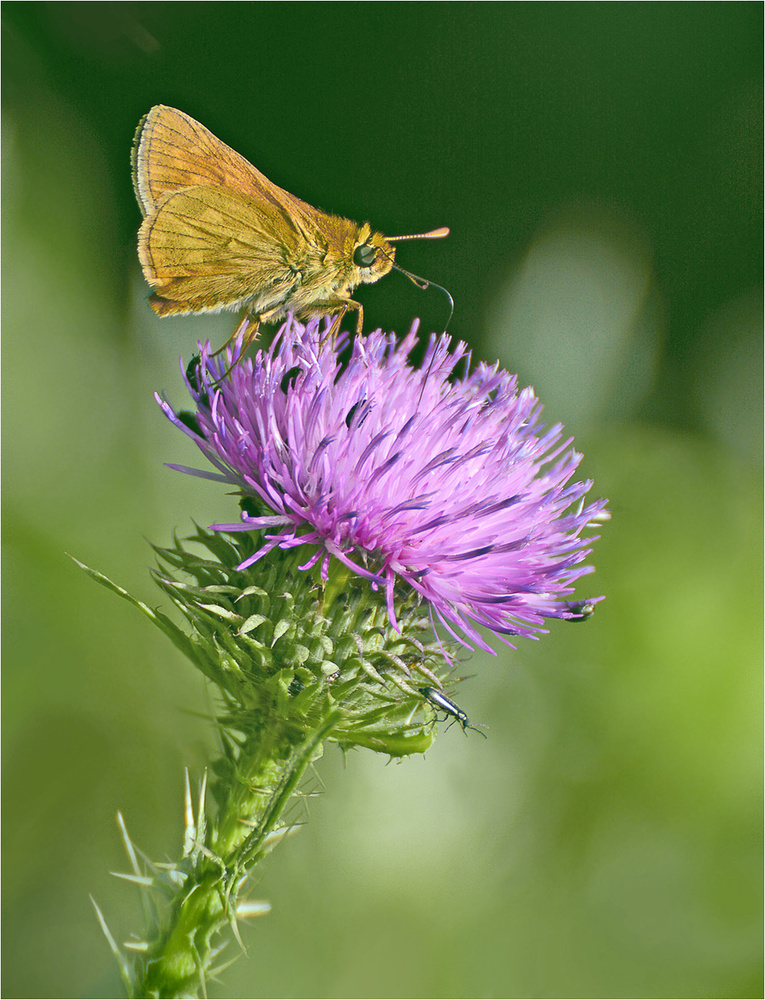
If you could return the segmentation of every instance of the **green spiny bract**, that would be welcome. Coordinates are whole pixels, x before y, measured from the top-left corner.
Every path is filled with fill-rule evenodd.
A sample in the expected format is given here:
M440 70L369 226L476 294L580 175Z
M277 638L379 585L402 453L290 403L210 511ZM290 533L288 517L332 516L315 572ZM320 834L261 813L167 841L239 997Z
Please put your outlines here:
M426 751L433 741L430 720L409 721L422 703L418 690L420 680L438 684L448 671L442 644L434 640L427 610L410 588L401 588L396 610L399 632L390 622L383 590L373 590L368 582L332 560L327 581L322 582L318 569L300 570L306 551L280 552L280 558L258 561L242 572L235 568L256 549L258 534L223 535L201 529L184 544L177 540L173 548L155 548L161 561L156 580L193 627L190 638L192 658L205 675L219 687L224 702L217 722L223 729L271 743L278 756L284 757L334 709L342 715L330 738L345 748L364 746L395 756ZM202 548L202 555L190 550L188 542Z

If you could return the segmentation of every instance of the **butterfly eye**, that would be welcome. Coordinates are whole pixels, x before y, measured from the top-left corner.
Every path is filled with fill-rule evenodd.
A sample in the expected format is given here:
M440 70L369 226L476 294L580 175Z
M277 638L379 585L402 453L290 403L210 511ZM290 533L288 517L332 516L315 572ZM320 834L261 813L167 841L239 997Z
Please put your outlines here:
M368 244L360 244L355 250L353 256L353 260L356 265L360 267L368 267L372 265L376 259L377 253L376 248Z

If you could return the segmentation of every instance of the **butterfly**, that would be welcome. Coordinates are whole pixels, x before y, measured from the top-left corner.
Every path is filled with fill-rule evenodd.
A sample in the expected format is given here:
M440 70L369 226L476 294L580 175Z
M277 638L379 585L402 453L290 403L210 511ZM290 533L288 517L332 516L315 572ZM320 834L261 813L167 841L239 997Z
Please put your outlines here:
M445 227L412 236L385 237L367 222L361 224L320 211L270 181L250 163L186 113L158 104L139 123L133 147L133 183L144 219L138 234L138 253L144 276L153 290L149 302L159 316L246 309L246 324L253 319L244 348L256 337L260 322L276 322L291 313L299 319L338 314L338 322L348 310L357 310L357 333L363 328L363 308L351 295L357 285L375 282L395 268L395 242L408 239L445 237L450 231ZM404 271L421 288L429 284Z

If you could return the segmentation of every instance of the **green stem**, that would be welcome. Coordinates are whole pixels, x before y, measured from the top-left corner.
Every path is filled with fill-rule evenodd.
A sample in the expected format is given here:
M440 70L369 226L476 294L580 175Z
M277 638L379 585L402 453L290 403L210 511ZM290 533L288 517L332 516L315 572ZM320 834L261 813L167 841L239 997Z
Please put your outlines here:
M243 813L242 786L230 786L220 806L217 823L211 825L205 846L196 853L196 862L170 904L168 915L142 964L142 975L137 975L132 995L137 998L195 996L206 994L205 984L213 958L213 937L227 925L236 921L236 893L242 879L265 854L264 843L268 834L274 830L306 770L341 717L340 711L332 711L320 726L307 736L279 768L272 760L267 768L261 752L259 774L252 773L253 784L262 780L267 769L270 778L278 777L267 794L261 784L251 796L251 805L257 804L257 812Z
M312 759L324 740L336 726L343 714L339 711L335 711L330 714L325 722L306 742L292 758L292 765L285 772L280 786L275 790L259 824L241 844L235 853L234 860L237 866L247 869L260 859L262 846L266 837L274 828Z

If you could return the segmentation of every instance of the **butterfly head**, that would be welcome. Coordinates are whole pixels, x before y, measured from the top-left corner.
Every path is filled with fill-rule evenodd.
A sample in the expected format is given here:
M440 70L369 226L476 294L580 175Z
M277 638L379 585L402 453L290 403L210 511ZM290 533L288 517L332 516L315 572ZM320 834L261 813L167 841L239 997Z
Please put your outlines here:
M381 233L373 231L367 222L359 230L352 252L352 259L355 271L355 279L354 284L369 283L375 282L391 271L394 265L395 255L395 250Z

